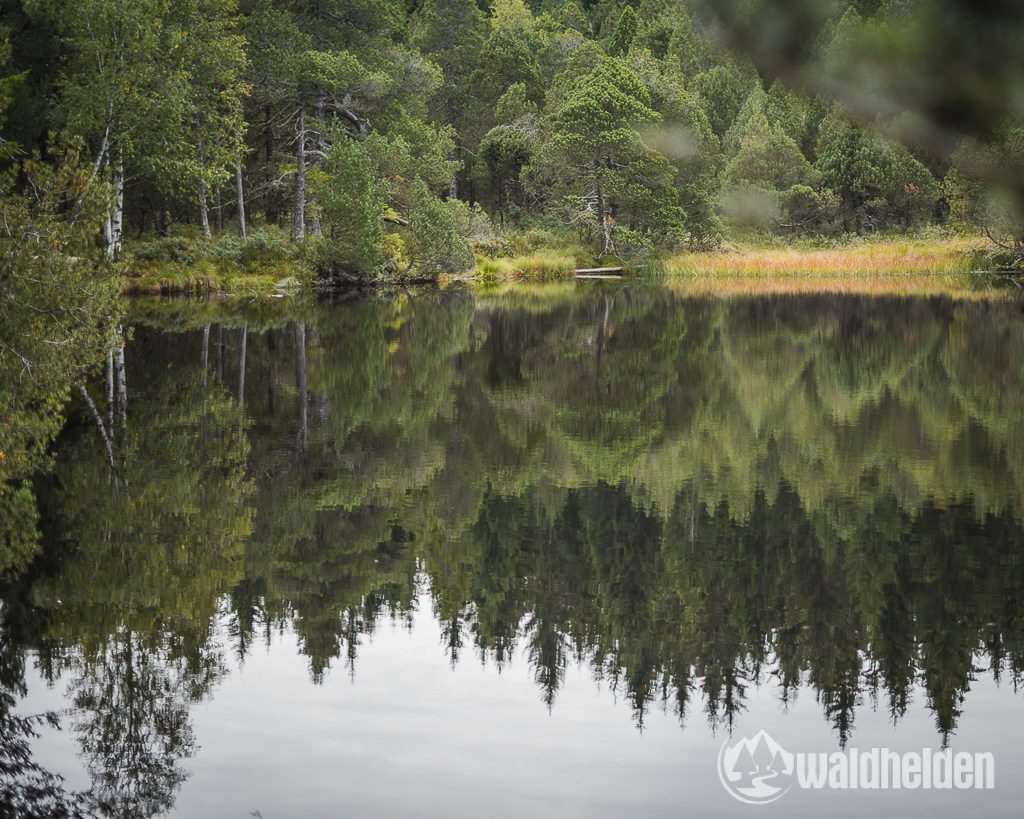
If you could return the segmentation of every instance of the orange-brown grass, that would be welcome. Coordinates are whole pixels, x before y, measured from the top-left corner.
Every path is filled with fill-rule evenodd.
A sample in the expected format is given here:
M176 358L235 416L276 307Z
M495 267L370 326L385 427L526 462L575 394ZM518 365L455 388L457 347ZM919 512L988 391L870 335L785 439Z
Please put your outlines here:
M911 239L895 241L879 241L822 249L784 248L757 248L715 253L684 253L668 258L663 266L667 273L677 276L717 276L722 275L767 277L821 275L835 276L872 274L880 275L966 272L970 266L970 251L978 247L978 239L953 237L940 240Z
M979 248L978 238L947 237L940 239L918 238L867 242L828 248L754 248L711 253L683 253L666 259L658 268L670 276L669 286L678 291L695 294L850 293L878 295L944 294L960 298L1018 297L1017 289L1005 290L991 277L971 274L971 252Z

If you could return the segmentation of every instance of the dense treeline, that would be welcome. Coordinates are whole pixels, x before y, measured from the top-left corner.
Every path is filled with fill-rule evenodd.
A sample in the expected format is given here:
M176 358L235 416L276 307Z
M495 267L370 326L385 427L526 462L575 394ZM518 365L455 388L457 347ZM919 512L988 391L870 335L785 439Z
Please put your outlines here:
M926 124L911 128L879 91L879 111L867 118L864 95L786 83L717 36L699 0L547 0L543 2L452 0L315 0L176 0L172 2L4 0L4 101L10 106L2 129L6 162L76 140L92 175L106 183L109 202L102 229L109 256L120 257L125 236L180 235L183 222L207 237L228 232L211 252L237 258L255 223L260 241L315 239L311 253L321 271L363 278L389 273L428 276L467 269L474 264L473 248L498 255L570 235L597 254L642 255L656 248L713 246L730 224L792 232L907 230L938 220L1009 227L1009 210L990 201L992 170L1016 168L1021 140L1010 110L998 122L978 121L986 139L937 144ZM804 63L835 72L886 31L910 50L934 6L926 2L823 4L801 53ZM191 257L172 240L142 251L150 259ZM506 227L546 230L517 245Z

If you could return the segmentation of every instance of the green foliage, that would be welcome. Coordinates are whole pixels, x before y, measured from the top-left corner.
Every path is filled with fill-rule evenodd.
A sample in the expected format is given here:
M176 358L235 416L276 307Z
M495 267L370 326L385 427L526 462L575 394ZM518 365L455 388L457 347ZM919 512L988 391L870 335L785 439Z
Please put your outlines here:
M745 125L738 137L739 142L738 151L724 169L724 182L729 185L749 185L782 191L798 184L806 184L812 180L812 168L792 138L779 126L770 127L764 113L756 113Z
M422 275L432 278L442 274L456 274L472 269L475 263L472 247L467 238L458 232L459 220L451 203L445 203L433 196L423 181L417 179L412 188L412 212L410 218L410 236L409 249L412 262Z
M938 186L929 171L902 146L871 134L861 127L833 113L822 124L815 166L821 174L822 183L840 196L842 219L849 230L877 230L888 224L906 229L922 224L933 214L938 197Z
M451 129L446 126L437 127L420 123L417 128L410 128L408 132L386 134L372 133L361 143L371 161L370 175L386 183L388 204L405 214L411 208L410 191L413 181L418 177L424 180L431 189L439 189L447 184L452 172L452 165L449 159L454 144L451 137Z
M698 74L704 66L703 45L694 27L692 19L685 9L679 8L672 11L671 19L672 27L666 57L672 68L679 70L684 77L692 77Z
M756 110L747 119L739 118L728 135L736 144L736 153L724 169L722 198L724 211L734 219L753 226L762 226L773 221L804 225L817 217L816 174L794 141L780 125L770 126L764 110L764 97L762 93Z
M593 224L603 254L613 249L610 218L614 198L631 185L633 199L637 197L639 168L652 159L650 150L644 145L637 128L660 121L660 115L650 107L650 96L645 86L618 60L603 57L593 68L581 75L570 75L546 115L551 135L542 150L537 170L554 180L557 188L569 195L571 220L585 226ZM671 174L669 166L663 162L662 167Z
M520 81L509 86L508 90L504 92L495 105L495 118L499 124L511 124L529 115L536 115L538 111L536 104L528 99L526 85Z
M994 145L986 147L973 140L964 140L954 153L952 164L942 182L942 193L951 220L960 227L980 228L986 231L993 241L994 265L988 263L985 267L1019 268L1024 260L1024 211L1007 186L1014 177L1016 167L1024 161L1024 128L1013 122L1004 124ZM995 185L991 184L993 173L997 174Z
M66 4L51 0L38 0L32 4L39 15L45 15L61 33L70 56L60 81L61 105L65 126L71 133L85 137L100 157L135 165L138 173L154 182L166 196L179 195L197 201L202 190L226 179L226 168L238 158L243 130L241 103L248 90L241 77L245 65L244 40L234 30L234 0L198 0L194 3L169 5L152 0L85 1Z
M694 89L700 98L713 133L721 139L732 125L747 96L747 86L735 65L731 63L717 65L696 76L693 81Z
M618 155L624 158L639 152L642 146L637 130L638 126L659 121L660 116L650 108L650 93L620 61L605 58L585 74L570 77L562 97L548 113L552 131L549 144L553 150L562 154L568 162L582 167L606 165L612 156Z
M335 140L323 168L323 182L315 191L322 208L325 237L325 263L330 270L341 270L372 279L379 273L384 259L382 247L386 187L374 174L370 155L361 142L343 137Z
M80 164L77 144L51 155L52 164L34 158L21 169L29 183L19 190L11 170L0 177L0 419L0 571L23 561L37 542L30 487L24 480L45 465L48 446L61 427L63 409L70 393L112 340L112 328L117 318L116 300L122 283L118 274L101 263L93 242L99 219L107 203L106 191L92 182L89 169Z
M307 252L302 246L289 240L286 232L273 226L262 225L249 229L247 239L243 241L235 234L225 233L211 240L197 235L173 236L129 243L125 260L129 271L128 285L135 292L225 292L248 288L267 289L265 278L270 278L269 287L286 278L295 278L306 283L310 277Z
M736 202L747 199L772 217L750 219L766 230L803 229L821 232L915 229L947 215L958 225L985 223L1012 245L1015 207L1002 180L1019 177L1011 117L963 146L956 158L900 148L833 108L826 93L812 98L714 37L705 19L729 11L650 0L580 6L568 0L532 4L503 0L484 8L470 0L429 0L408 6L397 0L324 0L315 4L202 0L181 4L27 0L11 20L20 36L3 47L13 64L0 89L19 108L85 138L99 178L125 188L124 232L169 234L174 223L194 220L200 209L218 231L236 214L234 177L238 160L249 221L292 224L293 235L322 233L324 176L333 142L353 138L363 143L394 218L409 219L413 179L420 176L430 189L483 204L497 223L568 222L587 241L608 252L614 223L648 236L656 244L711 248L722 234L721 214L736 216ZM817 10L806 19L821 27L794 52L826 72L845 77L861 47L875 48L893 31L932 25L909 10L861 4L845 15ZM38 141L42 126L23 122L3 128L7 155L18 149L10 135ZM887 109L877 125L895 134L911 134L915 122ZM33 64L33 55L54 55L59 49L66 57L59 66ZM106 241L121 229L116 196ZM228 242L217 257L236 262L242 251ZM137 257L155 266L162 252L151 247ZM763 3L753 3L744 26L764 12ZM654 153L668 161L675 175L663 173ZM948 173L942 192L930 171ZM296 129L301 115L303 131L301 164ZM171 259L192 258L168 249Z
M515 124L497 126L487 133L479 147L478 162L482 165L484 181L490 201L503 221L510 207L525 204L525 198L520 181L521 171L534 160L538 149L538 137L536 126L530 121L523 120Z
M639 24L639 20L632 6L626 5L618 19L608 47L608 54L612 57L621 57L627 54L637 35Z

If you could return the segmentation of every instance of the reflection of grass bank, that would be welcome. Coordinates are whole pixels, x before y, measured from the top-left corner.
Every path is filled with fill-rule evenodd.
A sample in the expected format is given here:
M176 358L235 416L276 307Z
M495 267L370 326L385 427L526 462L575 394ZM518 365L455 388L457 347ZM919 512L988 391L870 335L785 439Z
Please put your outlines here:
M860 273L828 275L824 274L784 274L769 276L757 276L721 273L713 275L678 276L664 281L664 285L673 292L688 296L738 296L823 294L881 296L919 296L942 295L957 299L979 300L984 299L1018 299L1021 292L1020 288L1008 286L1006 277L975 273Z
M712 253L684 253L668 256L655 264L654 269L676 277L734 277L779 278L818 276L837 278L848 276L874 276L920 274L945 274L967 272L972 269L973 255L981 243L977 238L948 237L939 239L913 238L856 241L831 247L797 246L761 246L743 247Z

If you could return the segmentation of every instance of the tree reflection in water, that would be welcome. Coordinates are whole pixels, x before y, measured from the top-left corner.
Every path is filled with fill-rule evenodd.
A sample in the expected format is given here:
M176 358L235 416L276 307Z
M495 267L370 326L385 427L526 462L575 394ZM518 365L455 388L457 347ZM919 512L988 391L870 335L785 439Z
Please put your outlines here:
M127 358L127 416L115 439L115 470L87 413L65 432L54 473L39 487L47 545L38 563L4 592L4 617L21 653L35 650L49 679L68 678L94 802L112 815L153 815L171 806L194 746L188 707L212 692L230 654L241 660L279 627L294 629L315 683L339 663L354 673L360 642L385 619L409 619L417 604L433 606L452 663L470 653L501 665L523 652L546 705L554 704L568 664L582 662L627 698L638 726L655 704L731 727L754 683L774 680L783 699L809 686L842 745L865 702L881 704L899 722L915 687L923 691L943 742L957 728L965 693L979 673L1023 681L1024 327L1010 302L840 296L683 299L661 289L565 287L475 295L458 289L232 315L210 306L140 308Z

